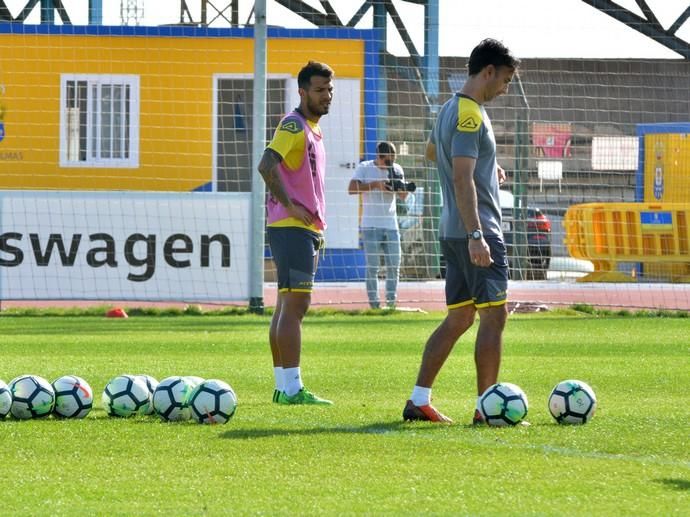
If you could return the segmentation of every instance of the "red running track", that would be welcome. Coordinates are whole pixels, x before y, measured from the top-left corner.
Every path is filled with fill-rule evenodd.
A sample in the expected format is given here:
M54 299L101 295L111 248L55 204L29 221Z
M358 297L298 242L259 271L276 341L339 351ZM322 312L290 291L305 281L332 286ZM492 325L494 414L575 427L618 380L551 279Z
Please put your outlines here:
M511 282L509 288L509 306L511 310L528 310L576 304L587 304L598 307L616 309L643 309L690 310L690 284L625 284L579 283L573 281ZM368 307L364 283L317 283L312 296L312 306L348 309L363 309ZM423 282L400 282L398 291L399 309L419 309L427 311L445 311L443 280ZM36 301L18 300L0 302L1 309L16 307L84 307L98 305L134 307L150 306L185 307L184 302L96 301L58 300ZM264 305L275 306L276 292L275 284L268 283L264 291ZM201 303L202 307L215 308L219 306L236 305L243 306L247 303L218 303Z

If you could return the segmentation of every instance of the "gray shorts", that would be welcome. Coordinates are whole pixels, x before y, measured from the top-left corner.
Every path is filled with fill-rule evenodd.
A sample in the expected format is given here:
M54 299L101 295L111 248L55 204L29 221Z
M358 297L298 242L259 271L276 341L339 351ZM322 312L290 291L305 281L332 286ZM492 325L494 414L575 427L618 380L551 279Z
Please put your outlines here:
M501 305L507 303L507 293L509 273L507 252L503 240L499 237L485 236L485 240L489 246L493 263L490 267L480 267L473 264L469 256L467 239L444 239L440 241L442 251L446 261L446 281L445 290L447 307L452 309L472 304L477 308Z
M293 292L312 292L318 258L318 252L323 246L323 239L321 235L305 229L296 227L268 227L267 232L270 249L277 268L278 288L280 292L288 291Z

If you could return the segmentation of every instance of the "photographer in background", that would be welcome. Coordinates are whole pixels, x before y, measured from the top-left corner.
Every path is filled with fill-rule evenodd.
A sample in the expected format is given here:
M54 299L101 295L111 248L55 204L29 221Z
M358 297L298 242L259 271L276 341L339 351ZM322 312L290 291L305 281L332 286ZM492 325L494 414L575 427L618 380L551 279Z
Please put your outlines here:
M382 141L376 147L377 155L375 159L360 163L356 169L348 187L349 195L362 194L362 213L361 228L366 260L366 286L369 303L372 308L380 308L377 275L382 254L386 271L386 303L388 308L395 308L401 258L400 235L396 210L396 196L402 200L406 199L409 193L415 190L415 184L404 182L404 172L401 166L395 163L396 157L396 148L392 142Z

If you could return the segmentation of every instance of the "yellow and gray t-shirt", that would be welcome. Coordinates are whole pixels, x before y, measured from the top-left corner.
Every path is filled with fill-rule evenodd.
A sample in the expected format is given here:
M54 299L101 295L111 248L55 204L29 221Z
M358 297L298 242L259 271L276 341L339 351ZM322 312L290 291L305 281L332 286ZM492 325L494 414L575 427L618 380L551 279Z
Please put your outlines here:
M474 178L477 195L479 217L484 234L490 236L501 236L501 212L499 198L495 139L489 118L484 108L470 97L457 93L442 106L429 140L436 146L436 158L440 181L442 186L443 202L439 234L442 239L466 238L469 231L474 229L466 229L462 222L456 201L453 180L453 157L468 157L476 159Z

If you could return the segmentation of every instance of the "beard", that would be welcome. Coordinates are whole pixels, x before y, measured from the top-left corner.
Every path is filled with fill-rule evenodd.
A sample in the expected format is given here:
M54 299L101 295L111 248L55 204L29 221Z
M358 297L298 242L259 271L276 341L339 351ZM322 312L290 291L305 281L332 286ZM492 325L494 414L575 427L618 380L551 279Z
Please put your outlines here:
M323 116L329 112L329 106L327 103L326 105L316 102L312 102L312 100L308 98L307 103L307 108L311 114L312 113L318 116Z

